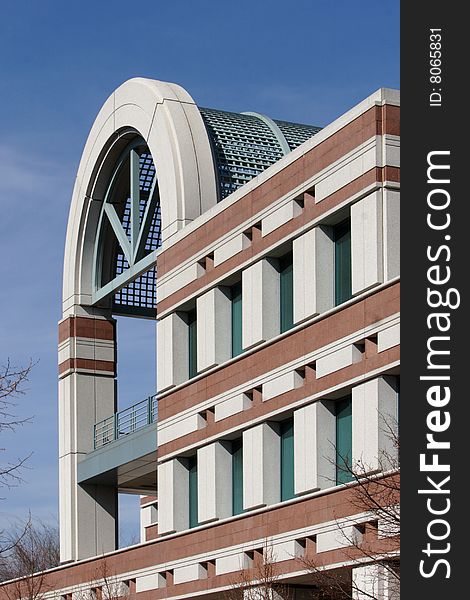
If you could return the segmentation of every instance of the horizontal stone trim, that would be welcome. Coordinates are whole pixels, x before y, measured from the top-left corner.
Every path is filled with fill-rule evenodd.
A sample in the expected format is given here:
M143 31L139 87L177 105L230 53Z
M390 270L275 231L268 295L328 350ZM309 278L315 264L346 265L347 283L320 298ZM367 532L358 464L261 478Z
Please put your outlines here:
M76 338L68 338L63 342L59 344L58 353L59 365L68 359L76 358L109 361L115 361L115 344L114 340L106 340L74 337Z
M138 593L156 589L159 587L159 574L149 574L136 578L136 592Z
M299 498L295 501L258 511L254 514L245 514L224 523L215 523L166 538L165 537L108 554L105 558L108 570L124 581L141 578L139 586L142 590L156 584L148 598L175 597L186 589L183 583L174 588L172 578L167 578L165 589L160 589L158 575L166 570L232 555L243 550L263 549L266 539L272 540L273 546L282 544L281 549L288 542L328 531L338 523L367 522L367 514L358 514L353 502L354 486L348 486L318 493L310 497ZM48 573L48 588L53 598L53 591L64 593L96 580L103 558L99 557L57 567ZM215 568L207 579L187 583L187 594L196 593L198 589L211 589L233 583L233 573L216 575ZM333 550L316 554L314 546L308 545L307 556L313 557L319 566L330 565L346 560L344 551ZM369 539L370 550L377 553L399 548L395 539ZM286 560L279 564L279 573L298 573L301 569L298 560ZM353 559L355 550L349 546L347 553ZM145 592L138 596L146 599Z
M236 386L219 395L205 398L199 403L192 405L187 409L165 419L159 420L159 426L166 427L196 414L208 417L207 412L214 413L214 420L218 421L240 412L251 408L255 396L255 404L259 404L263 386L267 383L291 372L296 371L301 380L300 386L304 385L304 379L311 380L319 377L312 374L313 363L317 362L319 358L326 356L339 349L354 343L364 347L364 352L366 359L378 353L375 339L381 332L399 324L399 313L387 317L344 338L340 338L327 345L320 348L311 353L299 357L277 369L265 372L258 378L250 379L249 385ZM274 340L266 343L267 344L274 343ZM305 365L311 365L306 370Z
M189 258L200 251L223 235L234 229L253 214L266 207L292 189L299 185L374 136L399 135L399 107L384 104L384 106L374 106L336 132L280 171L212 218L210 228L203 223L201 228L196 229L174 244L168 250L161 253L157 260L160 277L164 275Z
M349 392L351 386L350 382L359 378L361 381L387 371L391 365L396 365L400 358L400 348L397 346L381 353L373 355L327 376L317 379L312 378L306 381L304 385L264 402L258 404L253 402L252 407L217 422L208 422L204 428L164 444L159 443L157 453L159 461L163 461L189 449L223 437L229 431L246 429L254 424L270 418L272 414L281 412L291 410L294 405L297 409L300 405L309 403L314 396L317 400L324 394L330 393L332 388L336 390L344 387Z
M334 351L321 358L318 359L316 363L316 376L318 379L351 365L362 360L362 356L361 351L353 344Z
M329 167L315 181L315 201L318 203L356 179L364 173L374 168L379 166L378 154L381 154L381 138L374 138L371 143L369 142L360 147L339 161L334 163Z
M175 585L187 582L207 578L207 572L200 563L195 563L193 564L177 568L174 569L173 582Z
M115 374L116 369L116 365L114 361L108 361L88 359L78 358L71 359L68 359L59 364L59 375L63 375L69 371L78 371L101 372L108 374Z
M313 227L323 215L330 213L334 208L341 205L347 200L356 196L362 191L369 190L370 186L381 186L385 181L399 183L400 179L400 169L393 167L375 167L324 199L319 204L315 204L313 198L306 198L305 207L299 214L265 235L253 239L251 244L220 264L208 270L197 279L157 303L157 315L162 316L168 311L177 307L189 298L198 294L207 286L214 285L233 271L246 265L247 261L254 262L279 241L283 241L288 237L294 237L297 232L304 232L308 226ZM161 254L157 258L157 268L159 268Z
M382 165L387 164L391 166L400 167L400 137L387 135L382 138L383 142L382 155Z
M321 533L316 536L316 549L317 553L321 553L336 549L353 545L359 545L362 541L362 535L359 531L358 528L353 525L342 527L339 526L331 528L331 530Z
M304 549L297 540L290 540L283 542L277 543L272 545L272 561L276 563L296 558L302 557L304 554Z
M242 569L246 569L250 567L251 562L245 552L239 552L232 554L228 555L215 560L215 571L216 575L222 575L228 573L233 573Z
M160 283L157 279L157 297L164 299L176 293L181 289L184 288L199 278L203 274L204 270L202 266L196 262L197 263L190 264L175 272L170 278L166 278L164 282Z
M202 402L208 398L218 396L238 386L246 384L268 372L273 371L299 358L353 334L399 312L400 302L400 284L398 282L374 292L364 298L358 300L331 314L319 317L311 324L296 330L281 338L236 360L217 370L213 371L193 382L189 381L178 389L165 395L159 399L159 420L164 420Z
M398 324L391 327L385 329L378 334L378 338L377 342L378 348L378 352L381 352L399 344L400 344L400 325Z
M290 200L278 208L277 208L261 220L261 231L263 237L267 235L301 214L302 210L298 202L294 200Z
M115 340L115 321L103 319L75 316L70 316L59 323L59 343L63 342L68 338L77 337L93 339L111 340Z
M204 418L200 415L197 414L184 417L177 421L172 423L158 427L158 440L160 445L168 443L175 439L180 438L200 429L204 426Z
M262 384L262 396L263 402L297 388L302 387L303 383L303 379L301 375L294 370L277 376Z
M245 393L242 392L231 396L215 405L214 416L215 422L220 421L228 417L248 409L252 407L252 399Z
M239 233L214 249L214 265L215 267L221 264L235 255L249 247L250 241L248 237L243 233Z

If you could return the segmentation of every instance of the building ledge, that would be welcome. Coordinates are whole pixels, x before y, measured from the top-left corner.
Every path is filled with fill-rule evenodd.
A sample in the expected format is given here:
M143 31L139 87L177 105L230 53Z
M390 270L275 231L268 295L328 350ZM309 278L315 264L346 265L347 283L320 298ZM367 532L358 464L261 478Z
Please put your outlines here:
M122 491L141 493L155 492L156 488L157 432L157 424L153 423L134 432L119 438L87 454L78 465L77 477L79 485L107 485L117 487Z

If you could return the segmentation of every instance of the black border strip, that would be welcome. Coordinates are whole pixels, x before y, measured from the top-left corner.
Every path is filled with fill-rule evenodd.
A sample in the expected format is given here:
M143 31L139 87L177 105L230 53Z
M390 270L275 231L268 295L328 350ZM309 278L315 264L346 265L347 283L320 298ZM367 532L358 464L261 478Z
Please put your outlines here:
M401 174L402 330L401 345L402 355L400 423L402 479L401 592L403 599L425 598L429 600L467 597L468 589L464 579L466 556L465 549L469 528L464 510L467 503L465 461L470 454L467 443L470 433L466 431L470 395L466 388L466 373L470 371L467 338L470 333L467 311L470 255L466 243L470 236L466 216L470 207L470 198L464 187L467 171L467 103L464 90L468 82L468 33L463 15L457 14L459 4L430 1L420 5L410 2L401 4L401 83L402 151ZM438 448L427 447L429 434L443 445ZM433 460L437 466L431 471Z

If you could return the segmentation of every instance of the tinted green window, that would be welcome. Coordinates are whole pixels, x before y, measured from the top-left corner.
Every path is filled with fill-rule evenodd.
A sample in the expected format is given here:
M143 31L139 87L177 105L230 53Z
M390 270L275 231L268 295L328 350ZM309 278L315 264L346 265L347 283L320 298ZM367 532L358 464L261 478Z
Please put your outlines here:
M348 219L334 227L335 259L335 304L338 305L350 299L352 294L351 289L351 233L350 220Z
M287 500L294 497L294 433L293 420L289 420L281 424L281 500Z
M189 379L197 375L197 330L196 311L194 310L188 313L188 332L189 354Z
M189 526L190 528L194 527L198 525L198 508L197 475L197 457L191 457L188 461L189 483Z
M352 406L351 397L348 397L335 403L336 415L336 484L346 483L354 479L351 473L352 459Z
M231 288L231 323L232 345L232 358L242 353L242 286L240 282Z
M232 514L235 515L243 512L243 448L241 440L232 441Z
M293 327L293 266L292 253L281 258L279 263L280 281L280 329L281 333L286 331Z

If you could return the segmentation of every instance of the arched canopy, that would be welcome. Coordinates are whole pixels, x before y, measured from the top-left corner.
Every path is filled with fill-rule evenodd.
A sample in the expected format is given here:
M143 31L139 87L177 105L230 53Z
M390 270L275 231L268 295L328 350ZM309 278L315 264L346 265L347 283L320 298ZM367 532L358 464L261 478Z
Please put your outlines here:
M155 277L156 251L160 244L165 245L176 232L277 161L317 132L320 128L271 119L257 113L236 113L197 107L190 95L178 85L148 79L136 78L125 82L106 101L93 124L80 163L73 193L67 232L64 266L63 307L64 315L101 309L134 314L153 314L156 298L147 299L155 293ZM143 176L149 186L142 186ZM149 183L150 171L153 180Z
M80 163L73 193L67 232L64 264L63 309L66 315L77 311L79 306L92 306L97 298L97 281L94 267L96 255L95 241L99 236L99 226L102 218L104 201L109 185L123 152L138 138L145 143L158 171L158 184L161 207L161 231L163 243L182 227L217 203L217 189L211 147L201 115L192 98L179 85L139 78L123 83L106 101L92 126Z

